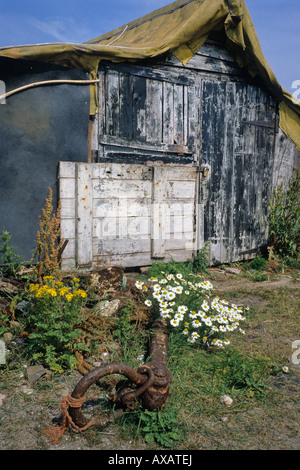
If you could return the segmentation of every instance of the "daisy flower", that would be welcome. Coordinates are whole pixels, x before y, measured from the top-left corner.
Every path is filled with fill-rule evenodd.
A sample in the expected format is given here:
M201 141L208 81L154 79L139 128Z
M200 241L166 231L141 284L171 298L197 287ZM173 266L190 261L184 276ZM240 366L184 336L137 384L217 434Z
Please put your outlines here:
M195 319L196 319L198 315L195 311L191 311L189 315L190 318Z
M176 294L181 294L183 290L182 286L178 286L173 288L173 292Z
M166 307L162 307L160 310L160 312L165 313L163 314L168 313L169 313L169 309Z
M180 313L176 313L174 318L178 320L178 321L182 321L184 319L184 315Z
M180 313L185 313L187 311L187 307L185 306L179 306L177 310L179 314Z
M137 281L135 284L135 285L138 289L142 289L143 287L143 285L144 283L140 281Z
M157 300L162 298L160 292L157 291L153 293L153 297L157 299Z
M195 343L196 339L197 338L195 338L191 336L192 337L190 337L186 340L190 343Z
M172 326L177 327L179 324L179 320L175 318L171 320L170 323Z

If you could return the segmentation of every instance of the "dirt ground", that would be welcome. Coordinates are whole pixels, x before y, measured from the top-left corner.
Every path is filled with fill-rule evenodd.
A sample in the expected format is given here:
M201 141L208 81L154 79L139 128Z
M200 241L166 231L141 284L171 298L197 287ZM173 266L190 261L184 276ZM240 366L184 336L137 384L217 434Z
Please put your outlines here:
M72 430L65 433L57 444L53 445L44 433L54 422L58 422L61 416L60 403L74 388L83 376L78 370L59 376L53 376L49 372L32 384L27 379L27 364L23 362L22 366L3 373L0 377L0 450L142 450L152 448L142 440L136 441L124 437L117 424L113 422L105 426L92 427L83 432ZM274 380L272 386L280 396L281 405L267 412L263 405L238 412L229 412L213 416L203 416L193 440L189 441L192 450L215 450L222 449L245 450L298 450L300 446L299 425L299 403L300 365L289 363L290 374L280 373ZM211 269L210 276L215 291L230 300L230 295L234 292L232 299L237 303L241 300L245 304L263 311L267 299L260 295L262 289L270 291L288 290L290 296L299 291L299 279L283 273L267 281L257 282L250 282L247 277L230 275L219 269ZM269 342L269 335L273 333L273 319L268 317L248 330L245 340L251 349L259 342ZM105 397L100 393L98 387L91 387L82 409L84 416L89 419L101 414ZM292 338L288 337L282 339L290 344L291 340L300 339L298 329ZM176 450L185 449L185 442L179 442ZM128 280L136 278L134 274L127 275ZM117 298L116 292L112 289L112 296ZM110 289L109 282L106 288Z

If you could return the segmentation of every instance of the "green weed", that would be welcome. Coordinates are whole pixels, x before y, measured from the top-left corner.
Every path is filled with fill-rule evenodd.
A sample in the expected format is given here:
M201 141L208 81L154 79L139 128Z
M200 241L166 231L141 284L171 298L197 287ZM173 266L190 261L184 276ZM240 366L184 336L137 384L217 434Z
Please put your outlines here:
M182 432L179 428L178 421L175 411L166 409L149 411L149 410L140 408L139 410L133 412L125 413L122 420L124 428L128 429L133 426L134 431L133 431L135 438L142 437L148 445L157 444L164 448L173 448L176 442L182 438Z
M273 198L269 204L270 208L269 225L269 245L272 246L273 251L283 257L287 256L294 257L297 253L300 243L300 172L298 169L289 182L287 189L285 191L283 184L280 185L273 194Z
M15 253L15 247L10 245L12 236L7 230L4 230L0 236L0 248L0 255L2 255L0 258L0 269L5 277L12 276L16 276L17 271L22 263L22 257Z

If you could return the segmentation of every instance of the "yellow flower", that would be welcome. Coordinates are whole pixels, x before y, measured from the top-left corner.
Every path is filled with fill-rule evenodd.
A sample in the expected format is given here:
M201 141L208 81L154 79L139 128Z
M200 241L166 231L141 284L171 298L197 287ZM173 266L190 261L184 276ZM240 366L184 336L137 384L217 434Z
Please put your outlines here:
M69 293L66 295L66 299L70 302L72 300L73 296L73 294Z
M88 295L83 291L85 290L79 289L73 292L74 297L75 296L82 296L80 297L84 298Z
M56 284L56 286L61 287L63 287L63 283L61 281L57 281Z
M57 293L55 289L49 289L48 292L52 297L56 297L57 295Z
M38 290L39 286L39 284L30 284L30 292L34 292L34 291Z
M80 279L76 277L74 277L73 280L75 282L80 282Z
M62 287L59 291L59 295L62 296L64 296L67 292L68 294L68 288L66 287Z

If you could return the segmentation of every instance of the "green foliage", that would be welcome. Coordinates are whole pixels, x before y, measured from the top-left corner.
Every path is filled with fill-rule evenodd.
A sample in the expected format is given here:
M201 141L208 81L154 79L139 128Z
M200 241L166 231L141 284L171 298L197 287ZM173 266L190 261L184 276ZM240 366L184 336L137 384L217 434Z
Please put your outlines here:
M121 346L119 354L121 355L118 360L129 365L134 368L138 366L140 362L140 358L144 356L144 352L145 344L151 331L146 331L136 326L138 325L131 320L133 305L131 301L128 301L126 305L122 310L120 316L116 320L114 326L114 336Z
M149 276L153 277L162 278L166 274L172 274L174 275L179 272L184 275L197 274L207 274L207 269L209 266L209 242L206 242L201 250L197 254L193 259L186 262L178 262L171 260L168 262L159 262L153 263L149 271Z
M252 276L252 280L255 282L260 282L268 280L268 275L266 274L260 273L258 273Z
M9 317L6 315L1 311L0 312L0 337L6 332L10 330L10 324Z
M282 183L273 194L273 199L270 203L269 232L269 245L273 247L273 252L283 257L288 256L294 257L297 253L300 241L300 172L298 169L289 182L287 189L285 191Z
M19 267L21 263L22 257L15 253L15 247L10 245L11 240L12 236L8 231L4 230L0 236L0 243L3 242L0 246L0 254L4 255L0 259L1 270L5 276L11 276L9 275L15 276L16 272Z
M167 412L157 411L156 410L152 411L145 410L140 412L141 431L144 436L145 441L148 443L152 443L156 442L164 447L171 448L174 446L174 441L179 440L179 434L176 429L177 425L178 427L175 413L171 411Z
M287 256L286 258L285 256L283 261L285 266L292 269L299 270L300 268L300 257L297 258L293 257L289 257Z
M126 305L122 310L121 316L116 320L115 325L115 329L114 333L117 338L121 339L127 336L128 334L132 329L130 319L132 311L132 304L129 300Z
M177 262L173 260L172 260L168 262L157 262L153 263L151 267L149 269L148 273L150 277L154 277L158 279L161 279L165 277L165 274L172 274L174 275L179 272L186 274L191 273L190 268L188 263L181 262Z
M249 263L248 268L249 269L257 271L262 271L262 269L266 267L267 263L267 260L261 256L259 256L253 260Z
M200 273L207 274L207 269L209 266L209 242L205 242L205 243L202 249L200 250L199 251L194 259L190 264L191 271L195 273Z
M27 349L29 355L33 362L40 362L57 372L63 372L64 369L73 369L77 363L75 356L75 351L80 351L85 350L85 346L80 340L81 331L79 327L83 320L81 313L81 309L83 305L86 294L83 290L78 289L78 281L75 277L70 288L66 287L60 281L55 281L53 277L49 276L44 277L44 285L34 284L30 286L31 293L30 310L30 314L26 320L26 329L29 334L28 338Z
M135 435L141 435L148 444L152 444L156 443L165 448L174 448L174 441L180 440L180 432L177 418L174 410L156 410L150 411L141 407L140 409L134 412L126 413L123 419L123 421L128 430L128 421L133 421L136 430Z
M268 360L250 360L239 352L231 349L223 352L214 362L215 373L219 375L221 380L229 389L244 390L260 395L267 386L265 378L270 375L273 369L272 366Z

